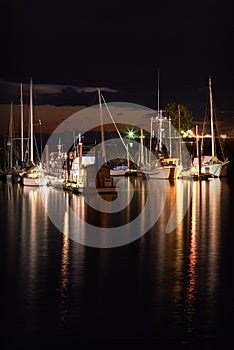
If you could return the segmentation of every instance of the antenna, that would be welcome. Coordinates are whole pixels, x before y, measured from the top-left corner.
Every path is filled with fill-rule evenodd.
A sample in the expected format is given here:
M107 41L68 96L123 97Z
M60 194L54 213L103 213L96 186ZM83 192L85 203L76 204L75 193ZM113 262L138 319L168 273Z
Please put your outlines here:
M160 85L160 70L158 67L158 89L157 93L158 91L157 95L158 99L157 104L157 109L159 115L160 97L159 91Z

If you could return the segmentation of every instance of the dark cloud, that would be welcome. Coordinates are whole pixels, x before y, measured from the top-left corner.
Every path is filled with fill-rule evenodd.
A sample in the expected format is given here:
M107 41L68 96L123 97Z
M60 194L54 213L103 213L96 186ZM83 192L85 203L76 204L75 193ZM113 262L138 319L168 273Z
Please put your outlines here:
M49 100L54 101L54 99L59 99L61 104L67 104L67 99L74 97L74 95L96 93L99 88L102 92L115 93L118 91L109 87L99 86L94 86L90 87L86 86L77 86L61 84L37 84L33 84L33 92L40 104L44 104L43 101L48 102ZM20 98L20 87L21 83L2 80L0 80L0 85L1 103L8 103L11 101L15 101ZM22 84L23 88L23 93L24 99L29 97L29 83ZM81 104L78 99L76 102L77 105Z

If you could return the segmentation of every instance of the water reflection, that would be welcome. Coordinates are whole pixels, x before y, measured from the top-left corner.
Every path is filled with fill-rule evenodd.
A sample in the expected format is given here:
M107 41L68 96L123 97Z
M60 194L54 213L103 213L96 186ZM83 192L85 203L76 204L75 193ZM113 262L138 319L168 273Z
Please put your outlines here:
M201 312L203 306L208 314L214 308L216 297L216 290L219 279L219 261L221 252L219 241L222 230L221 225L223 212L225 211L225 204L222 209L221 191L222 183L220 179L213 179L210 181L192 182L192 199L188 214L181 225L176 228L174 235L176 241L175 272L176 276L175 283L175 287L173 293L175 302L182 308L178 314L178 308L175 315L178 322L186 324L187 334L195 332L196 319ZM209 304L203 305L204 295L209 300ZM177 202L179 211L181 203Z
M59 322L60 327L62 327L66 320L68 316L69 311L67 298L70 279L70 258L69 254L70 246L70 240L68 236L69 235L64 234L62 237L61 261L60 266L61 266L60 275L60 285L59 289L60 293Z
M189 240L188 264L188 279L186 288L185 303L185 313L187 320L186 324L187 326L187 330L190 334L194 329L193 324L193 318L195 314L196 310L195 301L196 303L196 294L197 272L197 236L199 232L197 225L196 214L197 216L197 208L201 207L199 206L200 187L201 183L195 182L193 184L193 195L190 212L191 212L191 228Z
M215 328L214 323L217 318L218 295L222 295L221 268L224 259L223 255L224 233L230 221L228 217L230 200L228 183L219 179L197 182L176 181L171 183L154 181L149 184L136 178L131 180L136 191L129 205L120 213L114 214L98 212L89 208L83 196L71 194L50 188L45 189L43 205L38 189L6 184L0 187L1 222L4 232L1 236L1 257L5 263L5 286L12 291L8 303L8 328L12 328L12 322L19 333L46 332L51 326L64 332L70 328L80 336L85 326L90 330L90 323L98 334L102 334L103 327L118 326L118 332L131 331L135 336L142 331L146 334L154 334L176 335L181 343L189 343L199 333L212 337ZM70 232L73 223L69 214L70 207L82 220L78 228L85 239L85 221L105 227L125 223L138 215L144 208L150 189L154 205L141 218L140 227L144 228L146 222L156 216L158 207L163 207L160 217L146 234L129 245L112 249L94 249L71 241ZM59 217L64 234L58 231L47 216L44 205L52 208ZM177 225L171 233L166 233L166 228L173 212ZM186 215L181 219L186 207L186 201L192 193L192 197ZM130 236L132 232L126 231L126 235Z
M141 191L135 190L133 196L127 188L133 186L127 178L125 190L121 190L119 203L127 203L128 199L130 204L112 211L112 205L115 209L115 199L113 202L102 200L102 206L99 210L100 196L97 194L88 194L84 196L79 195L75 196L71 195L69 198L69 206L63 193L52 189L46 189L42 191L42 197L49 216L58 229L63 232L68 232L70 238L82 244L97 247L109 247L118 246L128 243L144 234L147 230L147 224L149 228L152 220L152 226L163 208L162 206L155 212L151 216L151 210L147 186L143 185ZM157 191L151 195L157 208L158 203L163 203L165 195L161 196L160 188L157 188ZM95 206L90 206L90 200L93 205ZM105 204L109 210L106 210Z

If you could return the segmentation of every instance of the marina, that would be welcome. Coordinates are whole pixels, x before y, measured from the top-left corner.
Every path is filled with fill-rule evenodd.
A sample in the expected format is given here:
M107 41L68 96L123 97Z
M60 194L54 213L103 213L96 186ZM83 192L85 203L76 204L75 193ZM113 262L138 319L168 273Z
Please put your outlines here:
M234 144L233 65L234 1L203 1L189 2L181 1L122 2L116 1L19 1L1 1L0 112L0 221L1 311L0 350L71 350L136 350L141 349L204 350L229 349L233 341L233 321L234 306L232 277L233 273Z
M141 121L147 117L150 122L150 126L144 130L141 126L133 132L127 132L122 120L129 119L130 114L124 106L117 106L114 117L111 111L112 104L108 105L100 89L97 90L99 105L89 107L92 117L98 118L95 110L98 106L98 114L100 133L100 143L96 145L84 145L84 133L78 130L73 130L72 135L73 142L71 146L61 145L61 137L54 133L49 137L49 143L44 145L44 151L42 147L42 138L40 134L41 144L40 156L36 151L39 145L34 138L34 127L33 89L32 78L30 79L29 94L29 128L27 144L25 142L24 131L23 88L20 84L20 124L21 128L20 149L20 154L14 142L13 131L13 105L10 106L9 129L9 135L2 153L4 159L1 177L21 183L25 186L43 186L50 185L58 188L61 183L63 189L77 193L92 192L95 187L100 192L118 192L117 188L111 184L114 178L120 176L144 176L150 179L163 180L189 179L198 180L227 176L229 160L223 149L223 140L218 132L217 119L214 113L214 106L211 82L211 77L209 77L209 112L210 141L211 155L205 155L204 150L204 145L206 127L204 121L202 134L199 134L197 124L194 131L190 130L182 131L182 118L191 127L191 114L185 106L169 104L164 113L159 108L159 101L157 112L146 108L141 117ZM110 124L119 138L112 139L112 132L107 133L104 126ZM190 144L196 145L195 153L187 148L186 142ZM170 113L175 117L174 124L178 122L178 131L173 125ZM82 112L77 114L76 125L80 119L83 124ZM58 138L57 150L55 150L54 137ZM134 139L135 131L139 133L137 143ZM67 119L75 121L76 114ZM221 148L216 148L216 140ZM127 138L123 138L123 133L127 134ZM64 127L62 122L58 129ZM220 153L223 159L219 161ZM188 132L189 136L183 137ZM136 110L140 107L135 105ZM150 114L155 114L149 118Z
M55 343L57 349L75 345L83 347L99 344L107 348L113 348L113 342L118 346L125 344L149 347L152 343L179 348L212 348L223 341L228 325L228 311L232 306L229 275L232 256L232 224L234 156L232 138L225 140L229 162L226 173L218 176L203 168L201 149L201 138L194 137L188 140L190 145L196 146L197 164L192 163L192 158L185 148L185 139L176 137L174 149L161 124L162 131L155 129L156 137L147 139L147 130L139 129L139 140L116 138L114 146L112 140L105 141L105 160L102 145L85 145L79 131L70 133L71 146L65 148L63 135L57 134L46 144L41 158L35 165L32 157L30 165L22 171L20 166L8 177L5 170L1 169L0 186L0 223L3 233L0 237L0 254L3 265L3 311L4 315L3 342L11 349L19 345L28 348L41 348L50 343ZM170 152L157 158L149 147L161 140ZM33 142L31 155L35 146ZM74 119L80 116L75 114Z
M231 265L233 188L234 158L232 137L224 140L228 158L226 172L213 173L204 163L202 137L197 132L186 138L175 132L174 139L168 117L132 104L120 105L108 105L99 103L69 117L56 133L51 134L39 156L35 157L38 144L32 136L34 132L32 128L27 143L21 138L23 149L29 160L21 163L13 147L14 139L7 143L4 151L7 167L0 169L0 223L3 233L0 237L0 255L4 266L3 309L5 320L3 328L3 342L9 348L20 346L40 349L50 343L55 343L58 350L68 346L91 347L98 343L107 348L129 344L134 347L149 347L152 343L179 348L212 348L223 341L228 321L228 309L233 306L230 296L229 270ZM95 128L95 118L98 128L95 137L100 137L98 142L86 143L87 134L75 128L85 120L92 121ZM144 130L135 120L137 112L150 124ZM105 133L103 126L109 122L111 112L111 131ZM136 125L133 135L127 131L133 129L133 120ZM175 106L178 114L183 106ZM73 123L72 130L64 132ZM211 156L212 162L219 157ZM30 121L35 116L30 112ZM123 123L128 118L129 126ZM98 90L99 102L102 95ZM112 138L114 123L115 137ZM32 93L30 108L32 112ZM152 119L152 112L157 116Z
M142 212L147 196L147 181L134 176L126 181L132 181L135 190L133 199L122 212L109 214L104 212L98 212L87 205L84 197L46 187L46 201L42 202L40 189L9 182L0 182L1 237L0 252L3 265L3 279L2 292L4 296L2 308L6 320L2 326L3 335L9 347L20 343L29 348L36 342L40 347L54 341L61 347L67 345L88 346L100 342L107 347L116 335L116 326L118 330L118 344L122 342L147 346L154 342L178 347L195 345L204 348L210 348L227 338L228 312L232 306L229 272L232 264L232 233L233 179L217 179L189 182L180 179L175 182L150 180L152 198L155 204L160 205L160 199L165 193L165 204L159 218L144 235L128 244L111 249L98 249L79 243L71 237L71 223L66 209L60 216L61 202L70 207L82 219L78 228L84 239L88 232L83 220L90 224L99 226L101 221L106 228L126 225ZM64 230L62 234L49 217L44 206L53 204ZM183 217L183 199L187 196L186 184L191 183L193 196L186 215ZM182 221L176 223L170 233L165 233L173 207ZM156 216L155 205L150 211L141 216L142 229L148 216ZM131 235L131 231L126 226L125 235ZM121 191L121 195L127 196L128 192ZM92 339L88 336L92 327ZM94 196L94 201L98 201L98 197ZM13 331L15 337L10 337Z

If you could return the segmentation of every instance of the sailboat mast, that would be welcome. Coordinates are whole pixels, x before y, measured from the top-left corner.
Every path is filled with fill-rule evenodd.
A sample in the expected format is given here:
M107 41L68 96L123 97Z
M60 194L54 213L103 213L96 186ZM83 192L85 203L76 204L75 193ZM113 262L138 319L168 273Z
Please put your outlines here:
M30 80L30 160L33 164L34 163L33 154L33 102L32 85L32 77Z
M12 131L13 127L13 104L11 101L10 110L10 119L9 128L10 144L10 153L9 166L10 170L13 166L13 135Z
M163 130L162 125L163 118L162 115L162 110L160 110L160 114L159 125L159 150L161 154L162 150L162 128Z
M151 116L150 123L150 145L149 156L149 160L148 161L150 165L151 163L151 159L152 145L153 130L152 122L153 124L153 119Z
M213 122L214 124L213 117L213 101L212 92L211 81L211 77L209 77L209 86L210 102L210 116L211 134L212 150L212 159L215 155L215 148L214 131L214 127Z
M144 151L143 140L144 136L143 134L143 130L142 128L140 129L141 133L140 139L141 151L141 155L140 157L142 166L144 163Z
M181 111L179 103L178 105L178 115L179 123L178 127L179 137L179 152L180 164L182 165L183 162L182 157L182 149L181 134Z
M172 157L172 144L171 129L171 120L170 116L168 120L169 126L169 156Z
M159 112L160 101L159 103L160 97L159 93L160 85L159 80L160 76L160 72L158 67L158 90L157 88L158 92L157 90L157 95L158 101L157 99L157 104L158 114Z
M196 137L196 154L198 158L199 152L198 145L199 147L198 142L198 137L199 139L198 132L198 125L196 125L196 130L195 128L196 132L196 135L195 133Z
M103 117L103 115L101 99L101 93L99 88L98 90L99 103L100 115L101 131L101 140L102 144L101 142L102 152L102 156L104 160L105 163L106 160L106 155L105 142L104 144L105 140L104 134Z
M22 84L21 82L20 91L20 97L21 95L20 99L21 115L21 167L23 167L24 156L23 143L23 89Z
M81 136L81 133L79 133L79 138L78 136L79 142L79 171L82 167L82 162L83 152L83 148Z
M128 170L130 166L129 155L129 149L128 144L126 145L127 149L127 162Z
M128 154L128 151L125 143L118 128L117 127L117 126L114 120L112 115L111 114L107 104L103 96L103 95L100 94L100 99L101 97L103 101L109 115L116 130L119 136L121 141L127 152ZM134 161L131 155L129 153L129 156L133 162L134 162Z
M159 151L161 154L162 150L162 110L159 109L160 108L159 103L159 94L160 82L159 84L160 72L158 67L158 102L157 100L158 106L158 110L159 124Z

